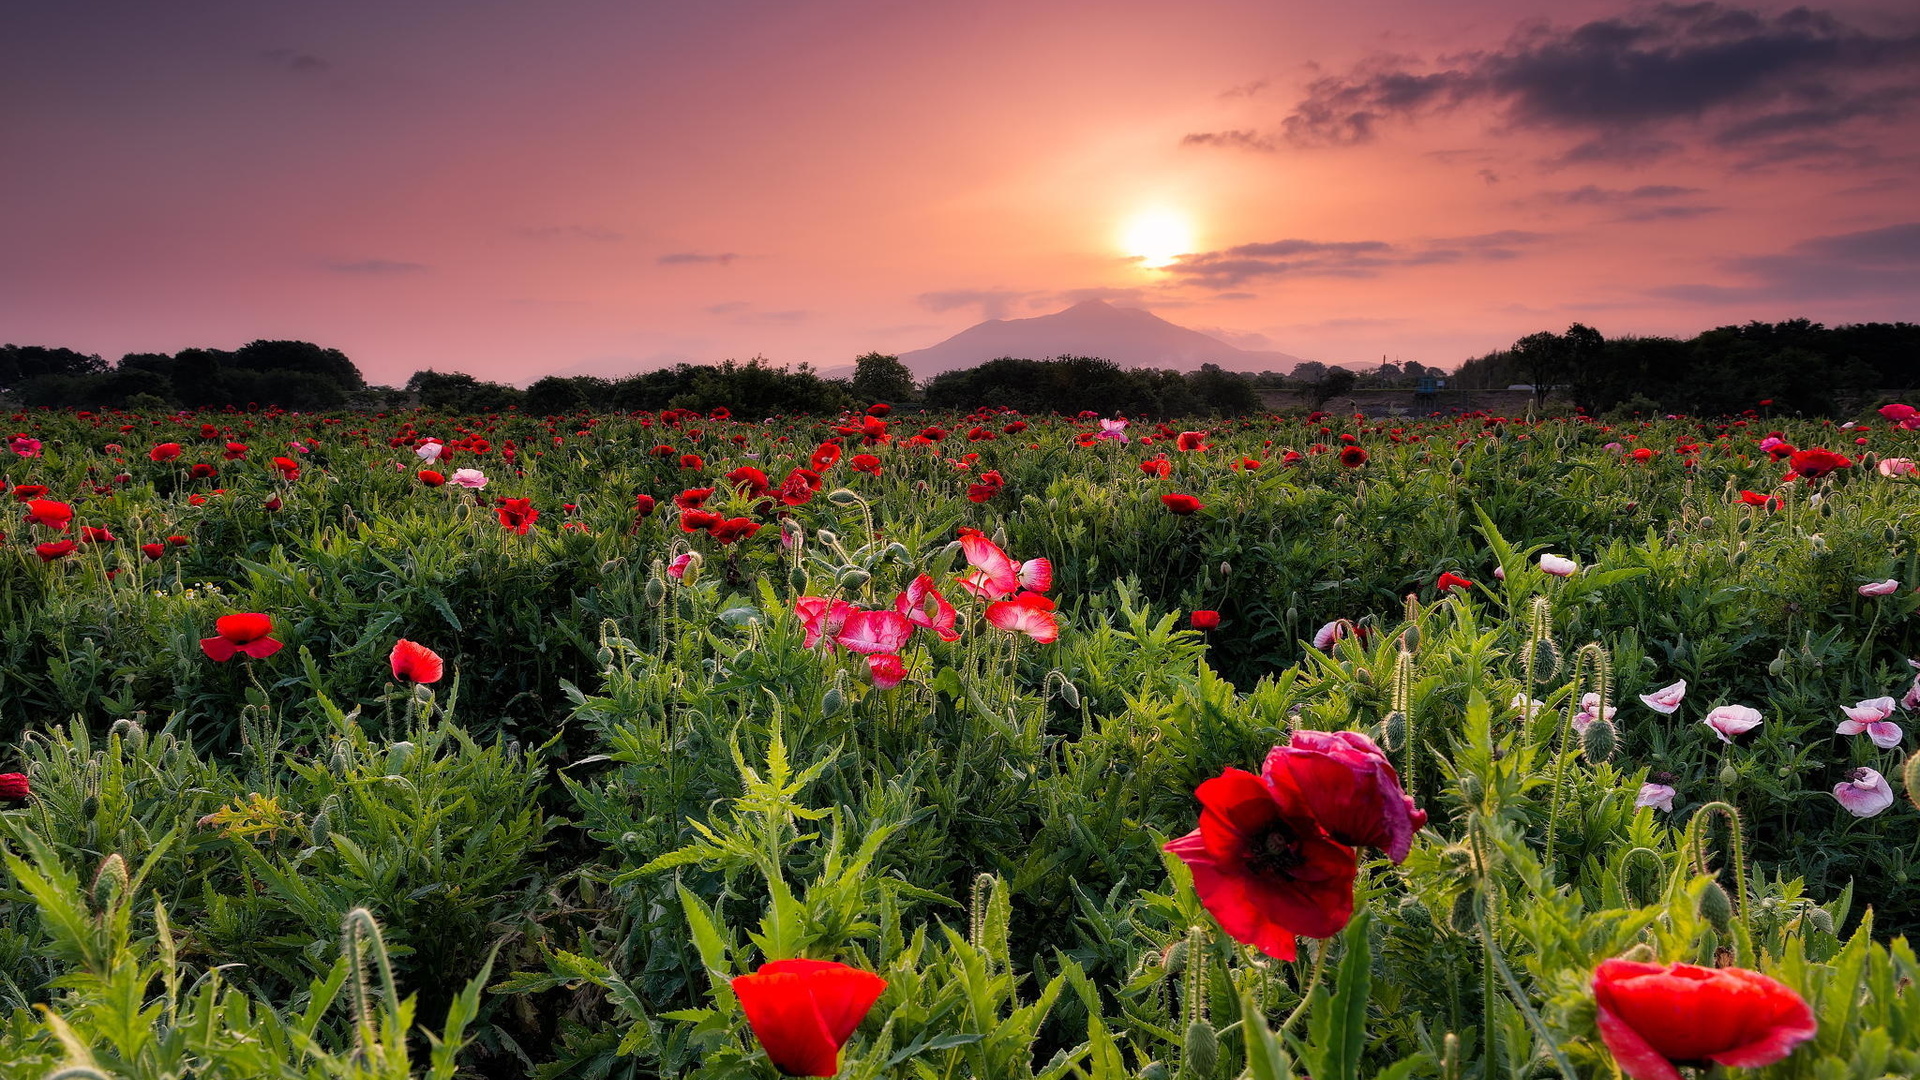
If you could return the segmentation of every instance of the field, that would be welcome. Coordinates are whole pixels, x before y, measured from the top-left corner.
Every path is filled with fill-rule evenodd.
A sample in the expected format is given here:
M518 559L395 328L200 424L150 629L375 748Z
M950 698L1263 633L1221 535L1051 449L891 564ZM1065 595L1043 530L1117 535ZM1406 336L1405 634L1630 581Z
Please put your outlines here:
M846 416L372 414L28 412L10 416L0 586L1 829L9 872L0 925L0 1077L572 1077L1273 1078L1627 1076L1911 1077L1920 1074L1920 966L1904 937L1920 926L1916 694L1920 422L1897 406L1847 425L1753 414L1725 419L1271 417L1178 423L875 409Z

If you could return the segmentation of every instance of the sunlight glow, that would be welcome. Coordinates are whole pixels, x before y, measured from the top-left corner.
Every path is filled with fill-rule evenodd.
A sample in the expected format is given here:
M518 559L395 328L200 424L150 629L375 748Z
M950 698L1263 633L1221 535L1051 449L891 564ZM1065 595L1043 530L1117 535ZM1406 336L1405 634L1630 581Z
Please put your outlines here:
M1158 209L1140 213L1126 224L1122 238L1122 246L1128 256L1137 260L1144 269L1161 269L1171 264L1179 255L1191 252L1192 233L1185 217L1169 210Z

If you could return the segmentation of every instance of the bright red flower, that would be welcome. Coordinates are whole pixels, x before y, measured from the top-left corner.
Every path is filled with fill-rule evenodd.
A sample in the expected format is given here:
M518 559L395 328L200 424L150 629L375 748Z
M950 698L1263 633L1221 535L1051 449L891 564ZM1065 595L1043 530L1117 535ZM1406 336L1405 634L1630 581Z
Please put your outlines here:
M281 475L283 479L290 481L297 480L299 476L301 467L298 461L284 457L274 457L273 466Z
M1163 456L1145 460L1139 463L1140 470L1146 475L1164 478L1170 475L1172 467L1171 462Z
M23 503L47 495L50 491L45 485L33 484L23 484L12 487L12 495L16 501Z
M440 472L433 470L421 470L418 474L418 479L424 486L433 487L438 487L446 484L446 477Z
M502 498L496 512L501 525L519 535L525 535L540 517L540 511L532 507L531 498Z
M206 463L194 463L190 469L190 477L196 479L209 479L217 476L217 470L213 465Z
M680 455L679 464L682 469L691 470L699 470L704 468L704 461L700 456L690 453Z
M1348 468L1357 468L1363 465L1368 461L1369 455L1364 449L1356 445L1343 446L1339 453L1338 458L1341 465Z
M852 652L864 654L895 652L906 645L915 627L905 616L895 611L870 611L857 609L847 614L838 633L834 634L834 641Z
M149 452L150 461L159 462L170 461L179 457L182 453L183 449L180 444L172 442L157 444Z
M843 451L839 444L828 442L820 445L813 451L808 460L809 467L816 472L824 471L839 461Z
M421 684L431 684L439 681L444 675L444 661L438 654L425 646L406 639L399 639L394 646L389 657L393 678Z
M956 609L934 586L934 580L931 576L923 574L915 578L904 592L896 597L895 610L916 626L928 629L946 641L958 640L960 634L954 629L957 617ZM934 606L930 614L926 608L929 602Z
M30 794L30 780L25 774L17 773L0 774L0 799L18 800L28 798Z
M719 544L727 545L739 540L749 538L762 528L761 524L745 517L736 517L719 521L708 528L709 535Z
M1199 609L1191 612L1190 621L1193 628L1200 630L1211 630L1217 628L1220 623L1220 614L1217 610L1205 609Z
M150 560L156 561L164 555L167 549L167 545L156 542L151 542L140 545L140 550Z
M282 643L268 636L272 631L272 621L270 616L258 613L239 613L223 616L215 621L216 636L200 640L203 650L212 660L225 662L238 653L254 658L266 658L282 648Z
M1612 959L1600 963L1592 982L1601 1036L1625 1075L1633 1080L1681 1080L1676 1064L1691 1064L1704 1069L1709 1062L1735 1068L1756 1068L1784 1060L1798 1044L1815 1036L1818 1024L1810 1007L1794 990L1769 976L1741 968L1710 969L1682 963L1662 965Z
M823 478L813 469L796 467L789 474L775 493L783 504L789 506L797 506L806 504L816 495L823 486Z
M675 506L683 510L690 510L703 508L707 499L713 495L716 488L701 488L686 489L672 499Z
M634 510L636 519L642 519L650 515L654 510L657 504L654 497L644 493L636 496Z
M40 543L35 548L36 553L43 562L51 562L72 553L79 546L77 541L69 539L60 541Z
M1354 732L1294 731L1287 745L1273 748L1264 764L1263 775L1269 784L1279 784L1281 776L1289 776L1303 795L1314 818L1333 840L1352 847L1380 848L1396 865L1404 860L1410 850L1413 834L1425 826L1428 817L1403 790L1395 770L1379 747L1365 736Z
M878 689L892 689L905 679L907 672L901 657L892 653L882 653L867 656L870 677L874 686Z
M1267 779L1230 767L1221 776L1204 781L1195 792L1203 808L1198 829L1165 845L1190 867L1199 899L1228 935L1277 959L1292 960L1297 956L1296 934L1323 939L1338 933L1351 919L1358 862L1354 851L1332 839L1314 818L1303 793L1289 772Z
M974 570L960 579L959 584L970 594L989 600L994 600L1010 595L1019 588L1020 566L979 530L964 527L959 530L960 542L967 561Z
M1161 500L1168 510L1176 515L1185 516L1198 512L1203 506L1202 502L1196 497L1188 494L1180 493L1168 493L1161 496Z
M1053 643L1059 636L1059 624L1054 612L1055 604L1048 598L1035 592L1024 592L1013 599L990 603L984 611L985 620L995 628L1011 632L1024 633L1040 644Z
M222 457L227 460L238 460L244 458L250 449L246 444L235 442L227 442Z
M783 960L767 963L753 973L733 978L730 986L740 1002L752 1031L774 1065L789 1075L828 1077L838 1072L840 1050L888 985L877 975L833 962L808 960Z
M855 604L842 600L830 600L820 597L804 596L795 601L795 613L801 620L805 636L803 643L804 647L813 648L823 639L832 639L839 635L849 617L860 610Z
M1472 589L1473 583L1468 579L1449 571L1442 573L1436 583L1437 590L1444 593L1456 588L1463 589Z
M88 543L103 542L112 542L116 539L107 529L93 526L81 526L81 540Z
M881 462L878 457L868 454L858 454L851 458L850 465L853 470L868 473L877 477L881 472Z
M1853 462L1842 455L1822 448L1815 448L1804 450L1798 450L1789 455L1790 468L1793 473L1809 479L1816 479L1836 470L1852 466Z
M707 531L726 520L722 514L700 509L682 510L680 517L680 526L684 532L691 533Z
M39 499L31 499L26 502L26 514L24 520L28 523L63 531L68 529L74 516L74 511L71 505L63 502Z
M766 473L756 467L742 466L725 474L727 480L737 488L745 487L748 497L756 498L766 493L770 484Z
M1206 441L1206 433L1195 431L1182 431L1176 437L1176 448L1181 451L1196 451L1210 449L1210 445Z
M1643 447L1639 447L1630 452L1630 456L1632 460L1643 463L1651 461L1657 456L1657 452L1651 448Z

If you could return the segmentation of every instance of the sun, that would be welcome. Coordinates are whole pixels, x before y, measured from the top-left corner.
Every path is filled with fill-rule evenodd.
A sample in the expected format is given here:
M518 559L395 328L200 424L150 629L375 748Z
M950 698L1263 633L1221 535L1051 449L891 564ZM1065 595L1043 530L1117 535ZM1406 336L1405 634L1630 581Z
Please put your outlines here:
M1183 216L1171 210L1155 209L1138 214L1127 223L1122 234L1122 246L1127 256L1137 261L1143 269L1161 270L1173 263L1177 257L1192 252L1192 235L1190 226Z

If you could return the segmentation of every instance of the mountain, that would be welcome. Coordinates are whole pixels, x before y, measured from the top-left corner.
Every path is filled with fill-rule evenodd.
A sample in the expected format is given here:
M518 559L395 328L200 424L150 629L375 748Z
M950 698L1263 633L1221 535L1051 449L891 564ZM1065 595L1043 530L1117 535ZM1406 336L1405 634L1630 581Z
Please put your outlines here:
M1195 370L1208 362L1233 371L1289 370L1303 359L1285 353L1241 349L1202 332L1176 325L1142 309L1116 307L1096 298L1048 315L1023 319L995 319L977 324L933 346L900 354L900 358L918 380L946 371L967 368L1001 357L1044 358L1066 355L1101 357L1125 367L1147 367Z

